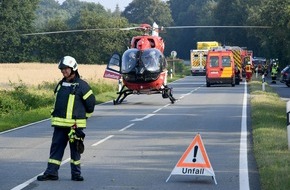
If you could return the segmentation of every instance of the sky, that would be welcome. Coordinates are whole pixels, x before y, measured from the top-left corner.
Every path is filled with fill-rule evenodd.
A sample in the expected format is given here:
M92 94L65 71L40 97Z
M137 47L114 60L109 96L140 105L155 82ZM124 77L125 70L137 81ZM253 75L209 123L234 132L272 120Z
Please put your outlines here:
M128 6L132 1L133 0L79 0L81 1L92 2L99 3L105 7L105 9L112 9L110 10L114 11L117 4L118 4L121 11L123 11L127 5ZM60 3L64 2L66 0L56 0Z

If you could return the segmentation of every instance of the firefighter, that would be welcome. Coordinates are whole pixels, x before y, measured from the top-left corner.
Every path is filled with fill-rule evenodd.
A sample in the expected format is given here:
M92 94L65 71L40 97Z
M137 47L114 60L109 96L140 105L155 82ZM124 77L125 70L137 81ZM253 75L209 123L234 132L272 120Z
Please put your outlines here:
M58 173L66 146L69 141L71 162L70 163L71 169L71 180L76 181L83 181L84 179L81 175L80 159L84 147L78 147L82 144L76 142L78 141L71 138L76 136L75 135L76 130L84 135L83 130L82 129L86 128L86 120L91 115L94 110L95 102L95 97L88 83L81 79L78 70L78 65L75 59L70 56L65 56L60 61L58 67L63 75L63 78L57 85L54 92L55 96L55 104L51 114L51 124L54 129L50 150L50 154L46 170L43 174L37 177L37 181L58 180Z
M270 83L276 84L276 80L279 68L277 63L275 62L277 61L274 61L272 66L271 69L271 74L272 82Z
M246 66L246 70L245 68L246 72L246 79L247 83L249 81L251 81L252 75L253 70L252 72L252 66L250 62L248 62Z

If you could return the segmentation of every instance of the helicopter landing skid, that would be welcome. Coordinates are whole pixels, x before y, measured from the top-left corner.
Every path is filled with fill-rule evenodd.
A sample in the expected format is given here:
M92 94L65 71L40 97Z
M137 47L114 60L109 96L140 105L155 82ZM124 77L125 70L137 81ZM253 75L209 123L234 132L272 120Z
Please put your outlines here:
M173 97L172 92L172 88L167 87L169 86L164 86L164 88L160 90L154 90L150 92L153 94L161 93L163 98L169 98L172 104L177 100ZM118 99L113 100L113 103L114 105L121 104L126 97L131 94L135 94L133 90L128 89L124 90L125 86L123 86L119 92L116 93L120 95L116 98ZM138 92L137 94L139 94Z
M169 88L166 84L166 87L165 85L163 90L162 88L162 97L165 98L169 98L172 104L175 104L173 103L177 100L173 97L172 92L172 88Z
M117 104L121 104L126 97L131 94L133 94L133 90L128 89L124 90L124 87L126 86L123 86L120 92L118 92L116 93L120 95L116 98L118 99L113 100L113 104L115 105Z

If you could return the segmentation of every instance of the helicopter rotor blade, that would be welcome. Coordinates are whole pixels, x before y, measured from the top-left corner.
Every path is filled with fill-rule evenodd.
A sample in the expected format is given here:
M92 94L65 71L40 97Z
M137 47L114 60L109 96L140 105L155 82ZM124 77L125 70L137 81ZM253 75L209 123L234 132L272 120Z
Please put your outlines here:
M250 25L246 26L177 26L165 27L162 28L166 29L181 29L196 28L272 28L269 26L253 26Z
M69 33L85 32L94 31L105 31L112 30L127 31L141 28L139 27L129 27L125 28L104 28L88 29L72 30L55 31L47 32L41 32L31 33L23 34L21 35L26 36L43 35L52 34Z
M253 26L249 25L247 26L179 26L159 27L157 28L153 27L147 28L143 26L132 27L122 28L101 28L89 29L71 30L56 31L46 32L40 32L23 34L20 35L25 36L44 35L51 34L72 33L83 32L96 31L100 31L117 30L121 31L138 30L136 29L143 30L155 30L162 31L165 29L185 29L204 28L258 28L263 29L272 28L269 26Z

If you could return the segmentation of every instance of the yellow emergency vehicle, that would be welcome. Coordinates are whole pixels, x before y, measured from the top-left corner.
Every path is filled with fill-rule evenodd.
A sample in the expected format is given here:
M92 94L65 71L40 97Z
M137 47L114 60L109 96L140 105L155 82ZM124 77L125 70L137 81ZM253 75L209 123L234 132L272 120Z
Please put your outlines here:
M197 42L197 49L194 49L190 50L191 69L192 76L193 75L205 75L205 70L207 55L209 50L216 47L220 46L220 43L216 41L199 41L201 42Z

